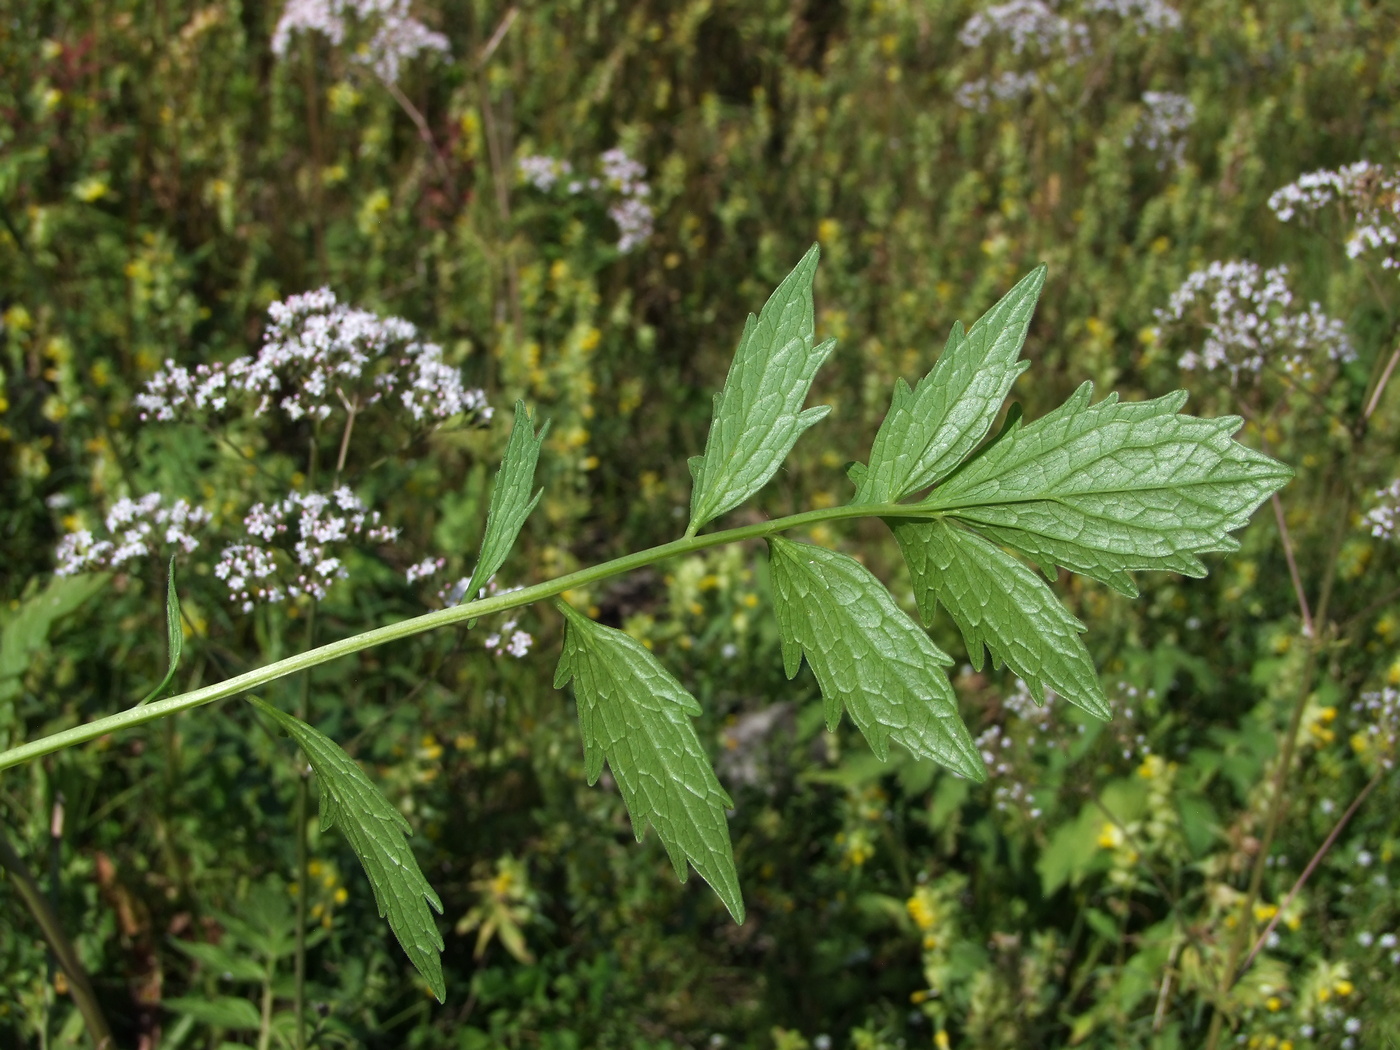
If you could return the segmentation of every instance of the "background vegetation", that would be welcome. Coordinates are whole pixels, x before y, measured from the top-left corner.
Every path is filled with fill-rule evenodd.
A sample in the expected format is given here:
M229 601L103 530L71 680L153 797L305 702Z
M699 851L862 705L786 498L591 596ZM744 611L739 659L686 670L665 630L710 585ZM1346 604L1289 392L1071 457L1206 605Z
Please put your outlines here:
M1400 17L1387 3L1199 0L1174 23L1153 3L1065 3L1059 11L1082 35L970 33L977 5L889 0L478 0L415 11L451 48L419 54L388 80L362 61L367 38L298 33L275 55L278 3L12 0L0 22L0 531L0 738L13 743L134 703L164 673L163 553L107 573L55 578L55 546L127 496L185 497L231 528L254 501L280 498L333 457L336 438L307 424L240 416L219 429L141 422L133 398L167 358L187 366L255 352L272 302L325 284L346 303L411 320L499 411L490 422L429 431L392 421L360 435L346 475L401 537L360 551L325 601L237 610L207 566L181 568L189 685L433 606L441 582L470 574L493 470L518 396L553 421L539 470L546 495L500 583L522 584L679 535L710 406L747 313L818 239L818 334L840 342L813 395L836 411L760 499L775 513L847 500L846 462L863 456L896 379L924 373L955 318L969 322L1038 261L1050 268L1015 396L1034 418L1086 379L1135 399L1189 386L1192 412L1248 414L1242 438L1298 467L1299 477L1204 580L1144 576L1136 601L1079 578L1062 582L1120 712L1106 727L1053 704L1041 712L1007 674L963 667L955 685L997 773L983 788L900 758L881 766L848 730L825 733L810 675L784 681L758 548L725 550L575 597L661 654L706 707L702 725L736 805L731 827L750 917L736 927L698 878L680 886L655 838L634 844L616 790L586 787L573 704L549 683L562 625L552 611L524 617L540 654L498 655L474 632L443 632L342 662L268 691L352 751L412 820L421 864L446 904L448 1004L433 1004L383 925L343 839L313 832L306 886L296 880L296 763L244 705L226 703L0 775L2 833L50 897L123 1047L292 1044L296 903L310 921L306 1030L313 1045L444 1047L966 1047L1387 1046L1397 1041L1397 786L1376 721L1400 681L1397 549L1362 516L1394 475L1400 400L1378 382L1400 324L1394 271L1345 252L1346 216L1275 217L1267 197L1303 173L1365 159L1393 165L1400 127ZM1204 329L1154 317L1190 272L1224 258L1287 265L1294 292L1344 322L1357 359L1257 381L1177 368ZM82 1043L82 1021L11 876L0 879L0 1042L33 1047ZM851 551L907 597L895 548L875 524L808 537ZM1288 890L1361 792L1367 797L1294 899ZM610 211L631 200L652 212L630 244ZM1146 92L1185 97L1195 118L1172 125ZM1233 989L1227 975L1274 917L1266 947ZM445 559L432 587L404 577L422 558ZM637 177L608 177L615 147L645 167ZM934 640L962 658L962 639L944 622Z

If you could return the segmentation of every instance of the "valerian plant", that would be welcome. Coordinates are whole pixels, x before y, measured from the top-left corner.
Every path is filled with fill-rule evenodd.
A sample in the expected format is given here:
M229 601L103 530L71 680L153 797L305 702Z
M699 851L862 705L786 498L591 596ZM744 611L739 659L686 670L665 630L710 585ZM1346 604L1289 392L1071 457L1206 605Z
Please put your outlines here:
M224 698L242 695L301 748L318 780L324 823L339 825L366 870L379 910L439 1000L445 997L440 935L429 907L442 909L407 845L408 824L345 752L323 733L253 694L273 680L379 644L553 598L566 624L555 686L571 685L577 702L588 780L596 783L606 761L625 801L637 838L653 826L683 881L692 867L708 882L738 923L745 914L725 813L732 805L693 726L700 704L651 651L624 632L599 624L560 597L573 588L704 548L759 538L766 540L785 671L795 677L804 658L815 673L832 729L846 711L881 759L892 741L973 781L988 778L982 757L960 713L945 668L952 663L869 570L846 554L781 535L835 519L880 518L889 526L906 560L923 621L944 607L963 633L972 661L1013 668L1038 702L1052 690L1099 719L1112 714L1077 621L1048 586L1064 567L1134 596L1133 571L1156 569L1203 577L1202 554L1237 549L1231 533L1292 476L1291 468L1232 440L1241 419L1182 416L1184 393L1128 404L1111 395L1094 404L1088 383L1047 416L1025 425L1015 405L989 440L1014 380L1029 366L1019 358L1045 276L1044 266L1032 271L969 329L955 325L935 366L912 388L900 379L866 462L849 468L855 494L849 503L706 533L700 530L748 500L772 479L801 435L828 414L828 406L803 409L813 379L835 344L815 341L812 287L819 253L815 245L745 326L701 455L690 460L694 484L689 525L677 540L513 591L491 593L484 585L505 562L538 497L533 478L545 431L520 402L494 487L475 571L463 592L472 600L320 646L210 686L155 700L0 752L0 769ZM172 673L179 659L178 603L172 570L168 591Z

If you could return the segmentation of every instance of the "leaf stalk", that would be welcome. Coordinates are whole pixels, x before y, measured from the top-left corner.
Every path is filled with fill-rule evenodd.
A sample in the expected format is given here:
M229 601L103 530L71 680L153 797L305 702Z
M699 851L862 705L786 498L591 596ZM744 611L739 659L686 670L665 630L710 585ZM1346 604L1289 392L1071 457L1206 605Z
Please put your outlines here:
M735 528L686 537L579 570L525 588L430 612L316 647L214 684L142 705L60 731L0 752L0 770L11 768L56 751L257 689L281 678L383 644L538 602L663 560L730 543L763 538L782 532L832 521L869 517L892 518L927 518L933 516L929 508L916 505L886 503L850 505L812 510Z

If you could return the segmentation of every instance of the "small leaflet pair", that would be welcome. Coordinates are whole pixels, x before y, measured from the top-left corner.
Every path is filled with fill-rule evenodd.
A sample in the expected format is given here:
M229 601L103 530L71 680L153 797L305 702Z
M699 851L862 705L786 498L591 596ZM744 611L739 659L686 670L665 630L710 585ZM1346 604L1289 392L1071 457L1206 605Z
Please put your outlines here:
M927 624L941 605L959 626L975 667L1006 664L1041 702L1048 688L1101 719L1111 713L1077 621L1023 557L1054 581L1061 566L1135 596L1132 571L1154 569L1204 576L1199 554L1238 549L1230 533L1293 475L1288 467L1231 440L1242 420L1182 417L1183 391L1138 403L1120 403L1115 394L1091 405L1091 384L1083 384L1062 406L1027 426L1014 405L998 435L986 440L1014 381L1028 365L1019 356L1046 275L1042 265L1021 281L968 330L956 323L933 369L911 389L901 378L868 459L849 470L857 492L841 516L879 516L891 527L911 573L920 616ZM808 661L818 682L830 728L848 711L878 757L887 757L889 740L975 781L987 774L943 670L952 662L859 561L829 549L768 535L773 599L789 679ZM690 865L709 883L738 923L745 914L725 816L733 802L718 782L692 720L702 709L683 685L638 641L558 601L567 628L554 685L574 685L589 783L595 783L607 761L639 837L652 824L683 882ZM704 452L689 462L694 483L687 537L751 497L772 478L802 433L828 414L829 405L803 410L813 379L835 343L815 343L812 287L819 251L815 244L745 327L714 412ZM324 820L340 823L371 881L380 911L440 1001L445 995L439 955L443 945L427 905L442 909L403 839L409 826L342 750L312 727L253 699L301 745L321 783ZM541 493L530 491L544 434L518 402L468 597L500 569Z

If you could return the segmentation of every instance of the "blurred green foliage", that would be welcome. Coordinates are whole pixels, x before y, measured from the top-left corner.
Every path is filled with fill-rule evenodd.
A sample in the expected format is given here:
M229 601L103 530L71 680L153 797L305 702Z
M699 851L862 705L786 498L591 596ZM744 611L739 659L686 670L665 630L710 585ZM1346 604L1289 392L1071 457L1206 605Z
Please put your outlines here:
M48 887L122 1045L211 1046L292 1039L288 915L300 897L312 923L308 1028L315 1045L446 1047L1203 1046L1213 1010L1225 1011L1227 1040L1264 1048L1374 1046L1399 1037L1396 784L1368 750L1360 694L1400 683L1397 552L1358 520L1371 490L1392 480L1400 411L1393 387L1362 422L1369 379L1395 346L1400 315L1393 274L1347 258L1335 222L1310 230L1276 221L1265 199L1300 173L1366 158L1393 164L1400 127L1400 15L1387 3L1201 0L1170 30L1065 3L1090 33L1080 56L958 40L975 6L901 0L540 0L515 6L478 0L420 12L453 50L411 61L393 92L322 35L297 36L284 60L270 51L279 3L11 0L0 20L0 600L0 733L16 741L124 707L164 674L162 559L99 579L52 582L53 546L125 495L182 494L224 521L306 479L308 446L334 441L304 425L238 422L222 433L138 423L131 399L167 357L187 366L252 352L270 302L325 283L347 302L414 321L499 409L521 397L552 423L539 468L545 495L504 580L523 584L680 534L710 405L744 320L814 239L822 243L816 336L839 341L812 399L836 410L759 499L773 513L847 500L844 464L864 455L897 378L923 374L955 318L970 321L1039 261L1050 269L1014 396L1033 419L1087 378L1140 399L1183 384L1175 362L1192 335L1154 332L1154 312L1190 272L1217 258L1289 263L1297 292L1346 320L1359 355L1319 390L1250 395L1190 378L1195 413L1247 412L1243 438L1299 468L1279 507L1314 630L1306 632L1278 530L1265 512L1207 580L1143 577L1137 602L1078 578L1065 585L1119 716L1103 727L1058 704L1038 713L1009 675L965 669L955 680L965 717L996 755L1000 774L979 788L896 754L882 766L849 730L826 734L810 675L786 683L757 549L717 550L571 598L659 653L706 708L700 729L737 804L731 827L750 917L735 927L699 880L679 886L655 835L635 846L616 790L586 788L574 709L549 683L562 624L527 613L541 658L496 657L472 633L443 631L269 689L356 755L412 822L422 867L446 904L448 1004L435 1007L386 933L344 841L313 832L312 885L293 885L295 767L243 705L222 705L0 775L4 831ZM424 608L403 569L428 555L467 575L508 420L485 429L375 436L355 488L403 530L399 554L364 552L326 602L234 613L210 575L182 575L186 688ZM36 1047L80 1042L82 1024L15 894L0 880L0 1042ZM1246 930L1252 939L1372 774L1379 784L1287 910L1272 942L1228 997L1219 987L1274 796L1268 777L1295 708L1302 713L1280 826ZM516 158L548 155L587 173L616 145L646 166L655 231L625 255L604 197L528 185ZM1196 107L1179 165L1135 137L1147 90L1184 94ZM913 607L894 546L875 524L808 538L855 551ZM1041 89L979 110L957 102L961 85L1009 72L1036 74ZM940 647L966 652L947 622L933 628Z

